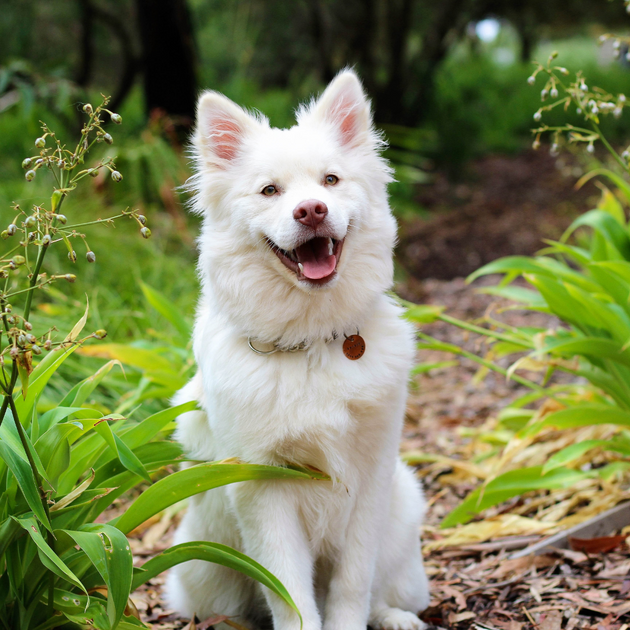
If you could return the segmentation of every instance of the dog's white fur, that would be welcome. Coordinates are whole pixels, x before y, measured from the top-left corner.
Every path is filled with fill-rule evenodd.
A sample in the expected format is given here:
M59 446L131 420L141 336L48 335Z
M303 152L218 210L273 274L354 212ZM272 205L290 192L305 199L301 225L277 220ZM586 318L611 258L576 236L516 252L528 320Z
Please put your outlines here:
M186 413L179 419L177 436L192 458L210 460L237 457L247 462L280 465L292 463L314 466L329 474L333 482L249 482L231 485L193 497L175 537L175 543L204 539L230 545L253 557L283 582L303 615L304 630L366 630L366 625L389 630L416 630L424 626L415 613L428 606L428 585L421 559L419 529L425 506L419 483L397 456L407 394L407 381L414 354L413 330L400 316L402 311L384 292L392 285L392 253L396 229L385 192L391 171L379 154L382 142L372 126L370 107L354 71L344 71L336 77L318 100L298 111L298 124L287 130L271 128L264 117L248 113L218 93L208 92L200 97L195 138L195 211L203 215L199 268L203 288L194 331L194 353L200 371L177 395L174 403L197 400L204 411ZM167 587L170 604L183 614L203 618L215 613L237 616L239 623L254 623L257 612L270 610L275 630L298 630L298 615L276 596L233 570L194 560L171 570ZM293 219L293 208L307 198L321 200L328 206L327 227L337 240L347 235L334 279L324 286L313 286L286 268L269 247L266 237L287 251L297 246L308 229ZM352 335L358 330L367 343L366 355L353 362L342 353L343 334ZM250 335L261 349L286 348L307 341L307 350L259 356L247 347ZM260 191L271 183L281 192L268 198ZM340 178L335 186L324 183L328 172ZM338 340L329 341L333 330L340 334Z

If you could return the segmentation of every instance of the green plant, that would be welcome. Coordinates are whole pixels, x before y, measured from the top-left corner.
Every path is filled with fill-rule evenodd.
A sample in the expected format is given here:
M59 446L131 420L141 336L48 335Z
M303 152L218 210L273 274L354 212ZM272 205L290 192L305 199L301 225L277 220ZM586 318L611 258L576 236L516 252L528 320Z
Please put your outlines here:
M420 323L440 319L486 338L487 356L481 357L451 344L445 344L421 332L419 346L461 355L520 383L532 391L503 409L496 423L468 433L481 448L477 453L475 476L483 480L441 523L446 528L471 521L477 514L504 501L533 491L550 493L551 501L533 501L531 510L520 510L518 514L533 514L544 520L555 493L574 488L577 501L566 500L552 524L560 528L573 523L570 516L582 501L590 501L592 494L579 495L578 488L605 488L613 503L628 496L623 489L630 473L630 249L630 227L623 204L630 205L629 150L618 154L602 133L599 125L601 114L620 116L627 100L623 94L612 95L599 88L589 88L581 71L569 81L570 71L555 64L556 55L552 54L545 66L538 64L528 82L533 85L538 75L546 75L542 99L549 102L537 111L533 118L539 122L545 112L555 109L575 107L586 123L580 127L570 124L542 125L534 130L536 149L543 134L551 134L554 154L566 143L585 143L588 153L593 155L595 142L601 141L612 157L615 170L599 167L581 179L578 186L599 175L613 182L615 193L599 183L603 195L597 207L576 219L559 241L546 241L548 246L535 257L510 256L487 264L467 278L469 282L486 275L502 274L499 284L481 291L511 301L514 308L536 310L555 315L561 322L553 330L510 326L488 315L481 326L451 318L437 308L410 306L407 317ZM570 384L555 384L550 380L557 371L575 376ZM518 374L523 369L543 372L540 384ZM516 356L509 368L499 367L497 358ZM426 456L416 453L409 456L410 461L426 461ZM513 281L523 278L530 288Z
M39 332L30 320L35 295L59 281L74 282L74 274L44 272L44 261L49 248L64 245L71 265L78 261L74 243L84 242L87 264L96 260L82 228L126 217L135 221L145 239L150 235L144 216L130 209L108 218L72 224L59 210L82 179L106 169L115 182L122 178L111 156L105 156L92 167L84 166L90 149L97 142L113 142L102 120L106 112L114 123L121 123L120 115L106 110L107 98L99 107L83 106L88 119L75 150L68 150L45 124L35 144L40 153L23 161L28 182L47 169L56 181L48 210L41 203L26 211L14 203L15 218L1 235L11 248L1 257L0 274L4 286L0 292L0 387L2 398L0 410L0 627L7 630L90 627L106 630L145 627L139 619L126 614L130 591L163 570L190 559L204 559L237 569L267 586L298 612L288 592L275 577L249 558L228 547L205 541L176 546L153 558L140 569L135 569L126 533L160 511L195 494L230 483L260 479L325 479L318 471L250 465L236 461L197 463L164 477L165 469L183 461L180 447L169 439L177 415L195 408L193 402L162 411L138 421L94 408L85 402L119 362L111 361L59 397L45 412L37 404L51 378L88 338L103 339L104 329L79 338L88 318L88 311L64 338L57 340L55 326ZM101 523L112 501L135 487L150 484L121 516ZM160 310L160 298L147 287L144 292ZM179 335L188 331L176 320Z

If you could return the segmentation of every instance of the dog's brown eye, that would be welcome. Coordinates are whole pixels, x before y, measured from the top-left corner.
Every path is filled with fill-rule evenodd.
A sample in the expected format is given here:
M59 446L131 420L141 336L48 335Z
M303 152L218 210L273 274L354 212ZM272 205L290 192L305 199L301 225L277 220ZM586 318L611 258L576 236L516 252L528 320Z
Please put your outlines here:
M268 196L272 196L278 192L277 188L273 185L268 185L261 191L263 195Z
M334 185L339 181L338 177L332 174L328 174L325 178L325 183L329 185Z

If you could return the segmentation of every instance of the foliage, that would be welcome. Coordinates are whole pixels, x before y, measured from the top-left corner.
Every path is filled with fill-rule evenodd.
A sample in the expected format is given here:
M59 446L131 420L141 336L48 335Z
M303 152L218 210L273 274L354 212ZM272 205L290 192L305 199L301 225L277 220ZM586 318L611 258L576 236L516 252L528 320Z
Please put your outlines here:
M602 113L620 116L627 100L623 94L612 95L598 87L589 88L581 71L568 81L569 69L555 65L556 54L551 54L546 65L538 65L527 82L532 86L540 73L546 77L541 99L552 99L535 113L534 120L540 121L543 113L559 108L577 107L587 126L578 127L572 124L542 125L534 130L536 148L542 134L552 133L554 153L565 143L583 143L590 154L599 139L612 155L619 172L600 167L583 178L579 185L598 175L608 178L615 185L616 195L600 183L603 193L597 208L577 218L559 241L546 241L549 246L534 257L513 256L491 262L470 276L469 281L485 275L502 274L501 283L483 291L517 303L519 307L554 314L562 324L552 330L508 326L488 317L486 327L456 320L438 311L419 307L409 309L408 316L417 322L440 319L487 338L491 350L483 358L420 333L420 347L442 350L472 359L486 370L495 370L533 390L503 410L491 436L500 446L491 470L479 474L485 481L442 521L442 528L468 522L483 510L530 491L574 488L586 480L600 480L603 485L614 479L627 479L630 468L630 279L630 226L622 203L630 204L629 155L627 149L619 157L598 127ZM560 449L548 448L541 462L522 468L526 450L536 443L558 443L557 432L569 432ZM581 379L569 385L548 384L555 372L564 372ZM517 375L518 370L542 371L544 375L541 385ZM506 370L498 365L496 359L517 354L518 358ZM522 277L531 288L513 282Z

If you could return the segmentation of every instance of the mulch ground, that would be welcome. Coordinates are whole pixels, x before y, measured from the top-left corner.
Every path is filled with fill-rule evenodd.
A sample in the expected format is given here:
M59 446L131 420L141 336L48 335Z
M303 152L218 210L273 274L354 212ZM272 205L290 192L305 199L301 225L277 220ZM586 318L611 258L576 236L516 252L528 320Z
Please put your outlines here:
M407 220L402 224L398 260L408 277L398 288L400 295L415 302L445 305L449 314L464 319L477 319L493 306L493 298L477 293L461 279L483 264L503 255L536 253L543 238L557 238L577 214L591 207L599 192L591 185L577 192L573 185L582 170L571 158L552 159L547 153L530 151L512 158L490 156L474 163L468 180L455 186L439 175L423 190L420 202L434 213L430 220ZM426 551L425 564L431 580L432 604L421 616L431 627L460 630L627 630L630 626L630 550L625 542L606 553L587 554L566 549L542 556L508 559L515 540L500 538L477 544ZM479 381L476 377L478 366L463 359L457 366L418 376L409 401L402 451L418 450L448 457L457 452L466 438L461 429L481 427L503 407L525 391L520 386L492 373ZM443 482L454 471L448 466L419 466L418 473L425 485L429 508L423 533L425 542L438 541L440 520L476 485L473 481ZM162 597L163 574L132 596L141 618L157 630L194 628L166 607ZM132 534L131 542L138 567L154 554L168 547L180 514L169 513L151 521ZM479 340L469 338L460 330L439 321L422 329L435 337L479 352ZM547 315L514 311L505 316L513 325L552 326L555 322ZM238 621L222 617L219 610L215 618L198 622L195 628L226 627L239 628ZM445 360L444 354L424 351L418 360L430 362ZM113 510L124 510L125 504L120 501Z

